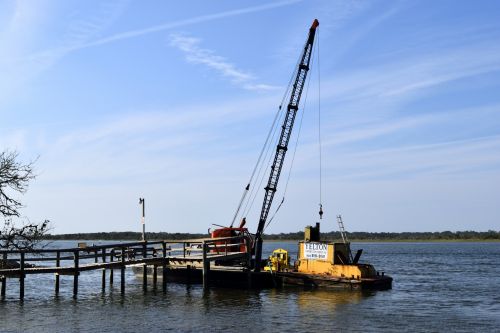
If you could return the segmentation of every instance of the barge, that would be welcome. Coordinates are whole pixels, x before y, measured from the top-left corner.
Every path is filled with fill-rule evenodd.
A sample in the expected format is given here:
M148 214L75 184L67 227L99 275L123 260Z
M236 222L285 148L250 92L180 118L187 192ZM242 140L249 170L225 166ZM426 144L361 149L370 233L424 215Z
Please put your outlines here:
M291 265L287 250L277 249L268 260L263 260L262 255L263 236L265 229L273 219L284 200L284 196L275 213L268 219L270 211L277 189L293 127L299 108L299 104L310 67L316 31L319 25L318 20L314 20L312 24L304 47L272 126L248 183L245 187L241 199L231 222L228 226L218 225L216 229L210 232L212 242L209 248L203 244L203 265L198 268L194 261L171 263L166 268L166 278L174 281L191 282L203 279L203 284L212 283L225 286L242 285L256 287L295 285L301 285L307 287L338 287L354 289L391 289L392 279L383 273L379 274L371 264L359 263L362 249L353 258L341 219L338 220L342 238L342 243L320 241L319 223L314 227L306 227L305 239L299 243L298 255L295 264ZM253 194L254 186L262 184L264 177L264 172L259 182L261 171L269 169L269 176L255 234L250 234L245 226L247 217L255 198ZM234 260L206 260L207 253L248 253L242 262L240 256ZM227 237L240 239L236 244L227 244ZM320 221L323 216L323 206L320 201ZM238 227L233 227L240 216L241 221ZM289 101L287 105L282 105L287 96ZM274 159L269 152L274 148ZM281 127L277 120L282 118Z
M298 285L310 287L353 289L374 289L383 290L392 288L392 277L388 276L383 272L378 272L371 264L359 262L362 252L361 248L353 258L350 246L345 233L341 227L342 242L321 241L318 222L315 227L307 226L305 232L305 239L299 242L297 259L292 267L286 260L282 249L276 250L282 257L272 255L269 260L269 272L272 273L274 268L275 275L278 276L283 285Z

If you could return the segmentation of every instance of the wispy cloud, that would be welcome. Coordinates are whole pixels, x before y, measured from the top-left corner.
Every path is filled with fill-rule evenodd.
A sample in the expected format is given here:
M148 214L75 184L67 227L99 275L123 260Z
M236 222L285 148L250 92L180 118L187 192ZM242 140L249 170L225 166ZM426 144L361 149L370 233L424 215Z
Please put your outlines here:
M93 16L76 20L70 24L67 32L58 46L40 51L30 53L20 52L18 47L23 43L29 43L29 40L22 40L18 31L24 31L23 36L27 38L36 35L40 32L36 21L39 16L47 12L42 9L48 4L39 0L36 5L31 3L27 5L23 2L19 2L12 16L8 31L3 31L4 41L0 47L2 54L0 58L0 70L2 74L0 81L0 102L12 94L18 86L37 76L55 64L70 53L81 49L103 45L118 41L186 26L236 16L260 12L294 4L303 0L288 0L268 4L237 9L170 22L146 28L129 31L93 40L121 14L126 4L126 1L113 1L101 2L97 7L96 12ZM271 90L276 87L268 85L249 82L250 75L215 57L208 59L206 64L216 69L235 80L239 79L246 80L245 89L254 90ZM205 61L200 56L197 61Z
M133 38L144 35L186 26L236 16L259 12L290 5L301 1L303 0L289 0L285 1L275 2L268 4L232 10L206 15L199 16L191 18L162 24L146 28L129 31L99 39L81 46L82 47L88 47L101 45L125 39Z
M265 84L254 84L255 76L246 71L241 70L231 63L225 58L216 54L215 51L200 47L201 40L197 38L176 34L172 34L170 37L170 45L179 49L184 53L187 61L194 64L201 64L215 71L232 82L239 85L248 90L272 90L280 88Z
M237 154L252 154L248 149L242 150L241 145L245 146L250 141L256 140L260 146L262 137L253 137L258 130L249 132L245 140L235 144L233 128L240 128L256 121L271 119L276 99L273 95L227 102L211 107L204 105L185 105L180 108L168 108L157 110L140 110L136 112L99 120L98 122L72 129L52 132L48 131L42 135L35 132L29 133L12 133L8 136L0 133L0 143L11 143L18 142L38 147L37 151L41 156L41 167L48 170L43 177L43 182L57 183L90 181L112 179L128 179L131 175L144 174L145 181L157 178L158 170L168 168L177 171L173 177L177 180L180 174L193 177L200 164L206 165L211 163L219 165L225 163L226 158L231 158L227 152L237 146ZM216 168L222 172L227 175L227 170Z
M498 45L479 43L474 45L468 45L452 49L442 50L433 54L405 57L400 60L391 59L384 63L366 67L353 71L338 73L336 77L323 83L323 89L325 93L321 96L326 99L333 99L337 102L353 102L363 100L373 103L374 99L396 100L396 98L408 98L429 88L445 84L457 80L481 74L494 72L500 70L500 59L496 56L500 51Z
M0 102L10 96L22 84L34 78L52 66L69 53L80 48L91 39L95 37L108 26L118 17L125 6L125 1L102 1L94 10L91 16L83 18L77 18L69 23L66 32L57 46L40 51L33 51L34 44L32 40L35 36L42 38L38 24L39 16L49 15L43 6L47 4L42 1L33 6L38 10L33 10L30 3L27 10L24 5L20 5L12 14L12 23L4 34L16 37L7 40L1 47L3 57L0 57L0 71L2 75L0 79ZM22 30L24 34L16 34L17 30Z
M500 105L496 104L483 107L473 107L461 109L438 110L431 113L403 117L395 115L391 118L385 117L364 125L358 124L343 127L333 127L323 142L324 160L330 161L324 164L327 170L326 174L334 179L346 179L350 181L359 181L389 179L423 179L454 178L460 175L470 177L478 176L490 172L496 173L500 167L500 158L491 152L500 150L500 136L496 134L484 135L458 130L464 127L476 128L478 133L495 133L495 120L500 111ZM310 162L317 159L317 141L310 136L305 144L300 146L301 155L298 159L298 166L302 171L317 168ZM440 135L445 131L456 132L455 135Z
M170 45L175 47L184 52L187 61L196 64L202 64L215 70L222 75L237 83L246 82L254 79L253 75L236 68L233 64L229 63L225 58L215 54L213 50L206 49L199 46L201 40L197 38L174 34L170 36Z
M335 172L341 178L363 180L395 179L400 178L410 179L421 178L451 178L468 176L468 178L475 176L480 178L482 173L496 170L500 165L500 157L490 152L500 150L500 135L493 136L418 145L411 145L393 149L383 149L362 153L348 154L343 156L344 167L338 168Z

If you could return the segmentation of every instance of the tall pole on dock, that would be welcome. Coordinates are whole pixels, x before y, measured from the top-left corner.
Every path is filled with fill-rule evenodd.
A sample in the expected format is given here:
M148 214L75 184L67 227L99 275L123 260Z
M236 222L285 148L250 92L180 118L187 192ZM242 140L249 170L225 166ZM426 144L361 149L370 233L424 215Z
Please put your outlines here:
M139 198L139 204L142 205L142 216L141 220L142 226L142 241L144 241L146 240L145 233L145 199L143 198Z

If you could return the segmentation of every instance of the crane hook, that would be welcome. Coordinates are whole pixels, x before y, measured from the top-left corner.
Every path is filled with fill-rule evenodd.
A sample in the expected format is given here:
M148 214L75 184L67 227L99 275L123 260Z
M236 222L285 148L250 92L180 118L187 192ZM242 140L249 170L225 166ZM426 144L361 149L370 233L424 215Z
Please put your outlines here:
M322 204L319 204L320 208L319 212L320 220L322 219L323 213Z

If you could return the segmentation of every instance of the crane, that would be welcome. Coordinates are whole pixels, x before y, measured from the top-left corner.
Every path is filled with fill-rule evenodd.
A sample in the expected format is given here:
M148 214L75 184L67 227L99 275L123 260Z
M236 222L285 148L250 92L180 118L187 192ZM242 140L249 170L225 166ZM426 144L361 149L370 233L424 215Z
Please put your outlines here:
M262 250L262 237L263 231L274 197L287 150L299 104L301 96L309 69L316 29L319 25L319 21L315 18L309 30L309 34L301 56L292 90L281 130L279 139L267 184L265 188L265 194L259 220L254 242L255 246L255 263L254 270L258 272L261 268Z

